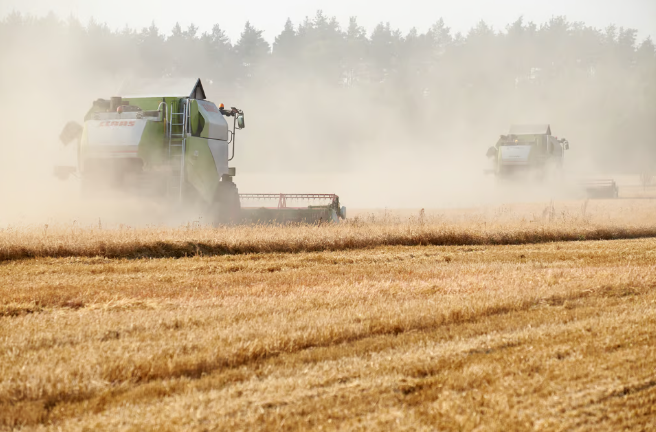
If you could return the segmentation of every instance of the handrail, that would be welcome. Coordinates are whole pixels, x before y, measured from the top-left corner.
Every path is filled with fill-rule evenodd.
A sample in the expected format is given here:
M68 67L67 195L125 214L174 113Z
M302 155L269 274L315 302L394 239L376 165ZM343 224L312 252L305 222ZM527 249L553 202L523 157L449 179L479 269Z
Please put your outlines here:
M160 112L162 112L162 105L164 105L163 115L162 120L166 122L167 116L167 103L164 101L163 101L158 105L158 109L156 109Z

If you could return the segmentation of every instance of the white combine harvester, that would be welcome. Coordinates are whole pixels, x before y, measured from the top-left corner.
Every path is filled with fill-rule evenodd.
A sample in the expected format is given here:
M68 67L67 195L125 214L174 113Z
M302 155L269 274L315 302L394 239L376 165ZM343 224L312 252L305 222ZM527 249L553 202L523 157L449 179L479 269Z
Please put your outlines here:
M519 182L562 182L564 175L563 166L564 168L565 151L569 149L569 141L564 138L559 139L552 135L550 125L546 124L537 125L512 125L507 135L501 135L496 145L488 149L487 156L492 162L493 168L485 172L496 175L496 178ZM574 187L580 187L592 198L618 198L618 187L613 179L579 179Z

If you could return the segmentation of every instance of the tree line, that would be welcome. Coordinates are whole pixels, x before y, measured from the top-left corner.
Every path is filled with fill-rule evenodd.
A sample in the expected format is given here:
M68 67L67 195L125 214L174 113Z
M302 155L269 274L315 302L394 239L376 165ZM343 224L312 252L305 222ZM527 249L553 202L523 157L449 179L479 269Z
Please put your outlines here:
M12 13L0 20L0 58L3 80L19 69L43 68L40 80L57 87L56 77L72 75L89 87L95 78L137 77L143 79L198 77L211 84L209 93L218 92L247 107L262 127L248 139L270 139L272 131L285 133L281 125L294 120L303 124L294 136L286 135L284 144L309 160L345 164L351 151L366 142L385 147L387 141L405 140L404 145L417 151L455 146L481 155L511 123L533 122L551 123L555 134L563 134L580 149L579 156L606 170L639 171L656 161L656 49L651 39L637 40L637 30L612 26L600 30L558 15L543 23L526 22L522 17L498 30L482 21L465 33L454 33L441 18L424 33L414 29L404 34L389 23L381 23L368 33L353 16L345 26L320 11L297 24L289 20L270 45L261 32L247 21L238 40L229 40L219 23L203 33L193 24L185 28L177 24L168 33L153 25L139 30L126 27L117 31L93 19L84 25L75 18L61 19L52 14L40 17Z

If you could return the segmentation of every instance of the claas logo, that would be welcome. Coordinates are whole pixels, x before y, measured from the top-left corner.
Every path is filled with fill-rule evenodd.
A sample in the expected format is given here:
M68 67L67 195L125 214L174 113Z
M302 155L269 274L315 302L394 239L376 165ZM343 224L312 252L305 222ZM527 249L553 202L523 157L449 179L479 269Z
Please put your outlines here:
M133 120L131 121L102 121L99 125L99 127L118 126L133 126L137 123Z

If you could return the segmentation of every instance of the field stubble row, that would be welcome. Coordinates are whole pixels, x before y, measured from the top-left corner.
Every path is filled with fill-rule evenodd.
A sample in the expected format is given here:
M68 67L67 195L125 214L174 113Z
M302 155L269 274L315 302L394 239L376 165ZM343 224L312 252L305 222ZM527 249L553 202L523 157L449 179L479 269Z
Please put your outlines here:
M63 224L11 226L0 229L0 261L5 261L45 257L165 258L260 253L296 253L360 249L384 246L447 245L508 245L568 241L643 238L656 236L656 203L649 202L606 203L602 202L590 204L586 201L575 203L503 206L493 208L439 212L435 211L357 212L353 219L340 224L272 226L262 225L214 228L192 223L175 228L161 226L136 228L121 225L112 229L103 228L101 220L98 225Z
M0 425L72 430L133 428L155 430L224 428L233 430L276 429L300 430L315 426L346 429L470 430L478 428L518 430L600 427L643 430L655 426L656 386L652 373L656 366L656 243L655 239L500 246L379 247L362 250L288 254L259 254L152 260L134 260L78 257L7 261L0 266L0 413ZM332 234L358 227L327 228ZM389 224L379 229L407 229Z

